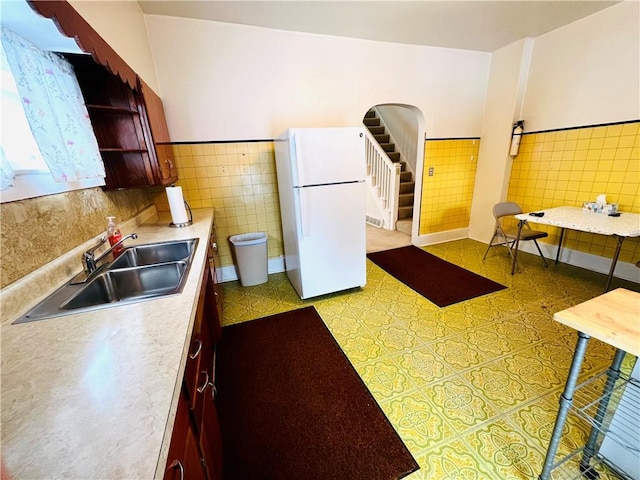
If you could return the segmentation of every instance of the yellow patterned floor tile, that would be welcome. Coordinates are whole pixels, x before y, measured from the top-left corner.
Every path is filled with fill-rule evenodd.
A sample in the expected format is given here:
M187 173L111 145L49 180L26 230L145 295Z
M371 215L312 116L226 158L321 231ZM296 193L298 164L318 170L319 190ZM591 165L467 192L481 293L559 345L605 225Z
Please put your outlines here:
M450 330L457 333L465 332L478 327L488 324L492 320L485 318L491 315L489 314L483 315L482 310L490 310L490 308L485 305L480 305L477 309L474 314L469 314L468 310L460 306L455 310L456 304L437 313L437 321Z
M504 418L512 424L516 425L521 434L531 437L531 441L536 443L544 451L551 438L559 407L559 400L561 392L557 392L540 398L536 402L530 403L512 412ZM562 439L559 445L556 461L562 457L584 446L588 438L590 429L585 422L570 413L563 430Z
M566 379L567 372L537 358L531 353L534 351L531 347L503 358L497 361L496 365L504 369L512 376L519 379L520 382L526 385L540 395L546 394L562 385Z
M501 336L495 331L494 324L489 327L485 327L464 333L461 337L470 345L474 346L478 351L482 352L487 356L497 357L505 354L512 350L511 346L509 341Z
M408 373L414 384L418 387L423 387L452 374L452 369L444 362L428 347L424 346L420 346L400 355L398 360L400 364Z
M372 308L362 312L361 317L362 321L366 327L374 329L387 326L396 321L395 317L389 312L385 310L377 308Z
M381 347L374 337L368 334L358 335L341 340L339 342L343 350L352 362L357 363L362 363L370 361L382 356L386 355L386 353Z
M394 325L381 328L375 334L377 339L386 350L392 353L402 352L417 346L420 343L416 336L409 330L400 326Z
M453 436L455 432L452 428L435 410L422 393L414 392L396 398L388 402L381 403L382 408L394 426L396 430L411 452L415 453L429 448Z
M486 480L491 478L492 473L486 470L482 462L475 458L469 451L468 447L459 439L457 437L444 445L437 447L419 455L416 459L421 468L416 477L407 477L410 479L437 480Z
M489 400L501 411L506 411L519 405L529 400L532 396L531 392L525 386L522 381L508 374L508 372L494 364L490 364L481 366L463 373L462 374L463 378L470 383L473 387L482 391L485 397Z
M408 321L408 327L414 335L418 338L421 343L428 343L451 336L457 333L456 331L444 325L436 315L429 316L423 315L418 318Z
M430 345L433 351L449 366L456 372L474 367L486 361L487 357L476 349L470 347L466 341L458 336L448 339L437 341Z
M334 335L340 337L348 337L366 333L366 330L361 320L352 315L349 316L338 313L333 315L328 314L322 309L318 309L319 313L327 325L327 326Z
M379 400L383 400L391 398L413 388L407 372L390 357L386 357L385 359L359 366L356 368L362 379L367 385L372 394Z
M459 433L476 426L496 416L497 411L484 397L481 393L466 382L459 375L430 385L421 391L429 398L436 408L457 433Z
M470 445L477 457L484 459L484 466L491 472L489 479L512 480L528 480L535 479L540 471L544 460L544 453L531 443L531 439L528 435L524 435L502 420L498 420L462 436L464 440Z

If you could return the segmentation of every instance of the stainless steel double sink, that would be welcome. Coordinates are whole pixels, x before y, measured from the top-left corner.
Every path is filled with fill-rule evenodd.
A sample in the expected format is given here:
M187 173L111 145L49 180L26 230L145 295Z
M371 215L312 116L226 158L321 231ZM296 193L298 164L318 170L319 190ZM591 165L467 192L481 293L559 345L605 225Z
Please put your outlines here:
M197 238L192 239L144 244L128 247L113 261L105 264L91 274L85 282L77 283L72 280L57 290L13 323L22 323L126 304L135 303L164 296L180 293L184 286L198 242Z

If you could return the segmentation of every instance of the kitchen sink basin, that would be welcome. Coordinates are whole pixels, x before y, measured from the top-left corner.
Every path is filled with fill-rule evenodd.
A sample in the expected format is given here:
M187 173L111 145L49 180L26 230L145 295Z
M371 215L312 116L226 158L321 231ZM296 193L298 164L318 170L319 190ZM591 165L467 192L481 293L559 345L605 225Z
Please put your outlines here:
M83 288L66 302L59 307L63 310L71 310L99 305L105 305L117 302L139 300L176 293L181 285L187 265L185 261L167 263L113 270L108 270L100 274L92 280Z
M195 238L188 240L150 243L128 247L114 260L91 274L85 282L79 283L72 280L50 295L23 316L16 320L14 324L27 322L138 302L180 293L184 286L199 239Z
M114 269L143 266L169 262L182 261L186 261L191 255L197 245L197 239L189 239L191 240L163 242L133 246L125 249L112 263L109 268Z

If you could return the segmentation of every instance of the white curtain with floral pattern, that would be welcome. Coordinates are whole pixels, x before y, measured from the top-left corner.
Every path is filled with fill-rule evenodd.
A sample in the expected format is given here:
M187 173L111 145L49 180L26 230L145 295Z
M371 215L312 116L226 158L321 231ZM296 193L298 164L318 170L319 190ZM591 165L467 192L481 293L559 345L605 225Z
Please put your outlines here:
M7 29L3 26L1 38L4 50L17 87L30 128L41 152L56 182L72 182L81 179L104 178L105 170L81 91L72 67L66 60L54 53L41 50L33 44Z

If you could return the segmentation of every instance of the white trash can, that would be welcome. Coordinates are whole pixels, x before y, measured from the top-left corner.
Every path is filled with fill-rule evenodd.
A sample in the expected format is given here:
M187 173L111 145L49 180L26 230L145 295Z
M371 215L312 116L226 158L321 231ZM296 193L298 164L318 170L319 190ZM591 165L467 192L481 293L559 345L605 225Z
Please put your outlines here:
M268 267L267 244L268 235L264 232L249 233L230 236L230 242L232 243L235 255L240 282L243 287L257 285L267 282L268 278Z

